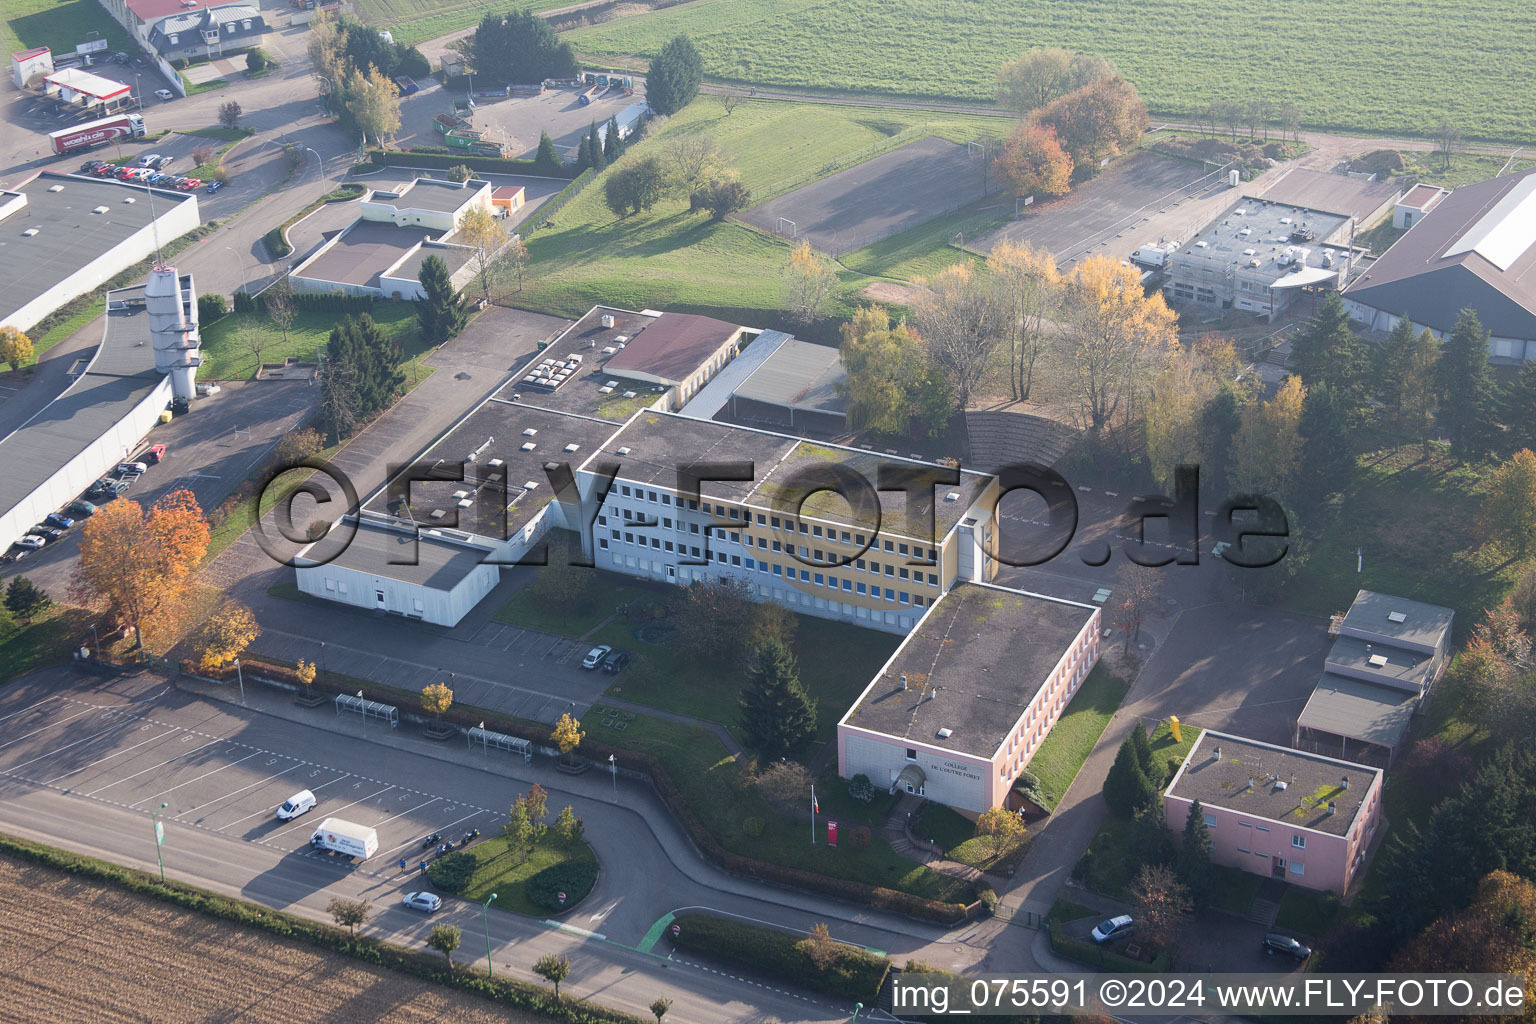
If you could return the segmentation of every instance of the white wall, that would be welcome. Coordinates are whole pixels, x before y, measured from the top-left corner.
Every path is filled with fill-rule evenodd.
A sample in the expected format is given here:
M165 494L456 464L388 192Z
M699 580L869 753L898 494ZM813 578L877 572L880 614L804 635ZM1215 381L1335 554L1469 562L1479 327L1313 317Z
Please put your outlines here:
M478 564L457 585L447 591L387 578L332 564L321 566L296 568L296 579L300 592L364 609L379 610L440 625L455 626L499 582L499 568L492 564ZM382 591L384 595L384 604L379 604L378 595Z
M55 511L81 495L91 484L120 462L148 434L171 399L171 381L163 377L144 399L115 425L57 471L51 477L14 507L0 515L0 551L6 550L50 512Z
M98 287L128 267L152 254L155 250L155 225L146 225L111 250L64 277L43 293L2 319L5 324L27 331L67 302ZM194 229L200 224L196 196L188 196L186 200L162 212L169 202L157 201L159 241L161 245ZM125 189L123 199L133 194Z
M979 813L988 809L986 795L988 774L991 769L991 761L951 751L934 748L893 737L884 737L849 729L845 738L847 778L861 773L867 775L878 789L889 790L902 769L914 763L924 772L926 779L923 795L927 798L954 808ZM916 751L916 761L907 759L905 752L908 748Z

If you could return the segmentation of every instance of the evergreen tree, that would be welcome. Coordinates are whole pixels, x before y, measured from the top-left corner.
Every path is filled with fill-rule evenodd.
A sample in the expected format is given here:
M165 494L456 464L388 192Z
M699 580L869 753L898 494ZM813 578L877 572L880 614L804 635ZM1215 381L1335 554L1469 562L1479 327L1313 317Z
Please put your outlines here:
M16 618L28 623L52 605L52 600L46 593L25 576L15 576L6 589L4 603L7 610Z
M1351 426L1357 425L1367 405L1367 382L1370 360L1351 328L1349 315L1338 292L1328 292L1317 313L1293 342L1291 366L1309 390L1320 384L1331 388L1335 399L1347 412Z
M814 735L817 714L816 702L808 696L799 678L796 662L788 647L779 639L769 639L757 648L748 666L746 686L740 699L741 723L747 742L757 750L765 761L785 756Z
M603 170L608 164L601 135L595 122L589 124L588 143L590 158L590 166L599 171Z
M1137 762L1143 774L1150 780L1155 780L1161 778L1161 773L1155 770L1154 761L1149 735L1143 723L1138 719L1134 727L1130 737L1137 756Z
M425 340L432 345L442 344L459 334L467 319L467 313L452 283L450 274L444 261L436 255L430 255L424 261L418 276L425 295L414 302Z
M556 175L563 165L562 161L550 136L545 130L541 135L534 161L534 170L537 175L551 176Z
M355 318L349 316L334 326L327 344L327 361L345 369L358 418L366 417L388 406L405 380L398 366L401 354L400 346L387 337L369 314L364 313Z
M1428 329L1415 334L1411 321L1404 315L1394 328L1382 349L1379 374L1382 387L1382 425L1400 437L1423 441L1429 436L1436 399L1435 369L1439 354L1439 343Z
M1302 479L1305 485L1303 492L1315 495L1319 503L1328 495L1342 490L1348 483L1354 463L1352 450L1347 440L1350 429L1349 415L1327 384L1320 384L1308 390L1303 401L1299 430L1303 440Z
M1453 453L1459 458L1485 451L1492 440L1493 428L1492 415L1496 397L1496 388L1489 365L1488 333L1481 325L1473 309L1462 309L1452 330L1445 339L1436 368L1436 377L1440 401L1439 421L1450 436Z
M1205 458L1200 467L1202 489L1207 495L1215 497L1218 502L1225 499L1229 492L1229 475L1231 444L1241 425L1241 415L1238 397L1231 388L1222 388L1206 405L1200 416L1199 433Z
M1511 452L1524 448L1536 451L1536 360L1525 364L1518 375L1511 383L1503 398L1503 418L1510 431L1507 448Z
M470 53L477 75L485 81L500 84L533 84L548 78L568 79L577 76L578 67L569 42L562 40L545 18L524 10L503 15L486 14L472 37Z
M1203 806L1195 799L1191 805L1175 867L1178 878L1188 889L1197 907L1203 907L1208 899L1211 886L1213 842L1209 829L1204 820Z
M605 130L603 152L605 163L611 164L618 159L622 152L622 144L619 133L619 129L616 114L608 122Z
M1156 802L1157 791L1140 766L1133 739L1129 736L1122 742L1115 761L1106 778L1103 789L1103 796L1111 811L1121 817L1129 819L1139 810L1150 806Z
M685 35L678 35L666 43L651 63L646 79L646 95L650 108L659 115L670 116L688 105L697 94L702 78L702 60L691 40Z

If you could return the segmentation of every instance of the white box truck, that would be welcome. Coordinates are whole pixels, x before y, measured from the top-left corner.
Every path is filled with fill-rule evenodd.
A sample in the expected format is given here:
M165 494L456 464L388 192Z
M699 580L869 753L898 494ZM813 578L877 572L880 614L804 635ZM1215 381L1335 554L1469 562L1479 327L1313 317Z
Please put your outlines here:
M361 860L373 855L378 850L378 838L375 829L335 818L326 818L312 834L310 842L314 848L334 851Z

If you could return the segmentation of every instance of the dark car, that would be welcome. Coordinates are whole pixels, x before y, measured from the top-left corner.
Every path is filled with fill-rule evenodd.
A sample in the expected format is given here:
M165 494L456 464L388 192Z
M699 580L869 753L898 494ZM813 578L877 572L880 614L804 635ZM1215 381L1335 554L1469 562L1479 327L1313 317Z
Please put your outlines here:
M65 512L77 520L88 518L97 511L97 506L93 503L79 498L66 507Z
M45 518L45 524L50 527L64 530L69 528L74 525L74 519L58 512L54 512L48 514Z
M215 180L208 183L205 188L207 193L215 193L222 189L225 183L220 181Z
M1304 961L1312 955L1313 950L1292 937L1277 933L1267 933L1263 941L1263 949L1267 955L1285 954L1292 957L1299 961Z
M94 484L88 493L89 497L110 500L121 495L127 490L129 485L127 481L103 478Z
M43 525L33 527L28 534L42 538L45 543L51 543L60 539L65 535L64 530L54 527Z
M629 663L631 656L630 652L616 650L609 654L602 664L602 671L616 675Z

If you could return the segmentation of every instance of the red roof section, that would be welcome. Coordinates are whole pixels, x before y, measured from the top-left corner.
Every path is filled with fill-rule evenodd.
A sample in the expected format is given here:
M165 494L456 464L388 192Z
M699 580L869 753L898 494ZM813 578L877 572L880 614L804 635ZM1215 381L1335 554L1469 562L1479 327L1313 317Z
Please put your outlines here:
M48 47L44 46L20 51L12 52L11 57L13 60L22 61L50 52Z
M515 198L520 194L524 192L524 186L507 185L495 188L492 194L492 201L498 200L509 201Z
M125 0L126 6L140 19L146 23L156 21L169 15L183 12L207 9L211 10L226 6L241 5L256 6L251 0L195 0L195 2L183 3L179 0Z
M1443 189L1421 183L1414 186L1400 201L1400 205L1421 209L1445 193Z

